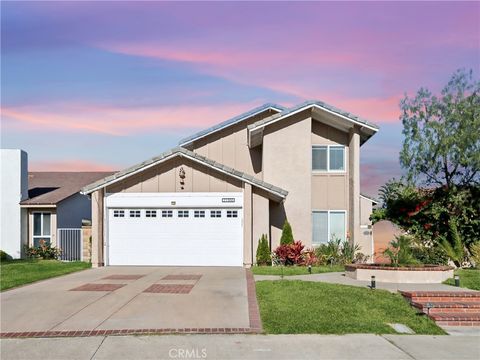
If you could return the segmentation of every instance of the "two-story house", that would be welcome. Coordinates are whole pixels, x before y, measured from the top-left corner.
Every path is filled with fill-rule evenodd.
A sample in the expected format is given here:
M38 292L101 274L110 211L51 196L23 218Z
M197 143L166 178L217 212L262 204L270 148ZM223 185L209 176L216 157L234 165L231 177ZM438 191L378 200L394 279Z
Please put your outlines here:
M262 234L267 234L273 249L278 246L283 225L286 219L290 222L296 240L300 240L308 247L328 242L332 237L353 241L361 246L361 252L372 256L373 244L368 220L372 206L372 200L360 194L360 147L379 130L377 126L352 114L318 101L310 101L288 109L274 104L267 104L182 140L178 147L87 186L81 192L92 196L92 261L95 266L109 265L248 266L254 263L258 240Z

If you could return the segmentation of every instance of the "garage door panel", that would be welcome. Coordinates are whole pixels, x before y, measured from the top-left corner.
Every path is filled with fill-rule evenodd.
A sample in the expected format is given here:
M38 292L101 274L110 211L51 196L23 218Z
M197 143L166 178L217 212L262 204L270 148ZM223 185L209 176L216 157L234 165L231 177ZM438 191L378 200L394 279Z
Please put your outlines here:
M129 209L125 209L124 217L113 217L114 209L108 210L109 218L107 252L109 265L163 265L186 266L241 266L243 262L243 240L242 209L214 209L221 212L221 218L210 218L210 209L180 209L189 211L189 217L178 217L178 210L173 210L173 217L161 217L162 209L157 209L157 217L145 217L146 209L140 209L141 217L129 217ZM194 217L194 210L205 212L205 217ZM227 211L231 212L232 210L236 211L237 217L227 217Z

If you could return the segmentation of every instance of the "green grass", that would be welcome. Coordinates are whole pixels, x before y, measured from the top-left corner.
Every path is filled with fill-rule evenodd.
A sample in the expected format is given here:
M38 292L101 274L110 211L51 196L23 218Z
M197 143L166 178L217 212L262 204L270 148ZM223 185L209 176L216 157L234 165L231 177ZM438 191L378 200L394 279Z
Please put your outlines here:
M460 276L460 286L462 287L480 291L480 270L476 269L455 269L455 274ZM445 281L444 283L450 285L455 285L454 279L452 278Z
M277 334L307 334L311 333L328 334L366 333L382 334L397 333L386 323L401 323L407 325L418 334L444 334L443 330L438 327L435 323L424 315L420 315L398 294L393 294L386 291L326 283L283 280L285 281L260 281L256 283L257 296L264 330L268 333Z
M253 266L251 269L254 275L282 275L282 270L280 266ZM324 266L312 266L312 274L320 273L335 272L341 272L345 271L344 265L335 265L331 266L328 265ZM304 266L288 266L283 268L283 276L300 275L308 275L308 267Z
M0 290L4 290L30 283L40 280L62 275L82 270L91 267L91 263L81 262L63 262L55 260L16 260L12 261L0 262Z

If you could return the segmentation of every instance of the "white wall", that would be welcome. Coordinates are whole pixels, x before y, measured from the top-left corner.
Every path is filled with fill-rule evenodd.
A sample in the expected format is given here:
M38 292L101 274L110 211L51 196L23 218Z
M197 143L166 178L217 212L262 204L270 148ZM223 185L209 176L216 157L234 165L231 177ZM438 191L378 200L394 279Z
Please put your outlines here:
M22 251L22 240L25 236L22 229L21 209L18 203L28 197L28 162L27 153L18 149L1 149L0 152L0 237L0 249L6 252L14 258L20 258Z

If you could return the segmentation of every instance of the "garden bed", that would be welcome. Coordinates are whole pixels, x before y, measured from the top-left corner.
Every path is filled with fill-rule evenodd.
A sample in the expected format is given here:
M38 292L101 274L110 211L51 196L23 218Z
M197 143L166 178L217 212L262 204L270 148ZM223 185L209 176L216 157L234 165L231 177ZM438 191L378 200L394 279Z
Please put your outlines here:
M441 265L413 265L396 267L384 264L350 264L345 266L346 276L357 280L370 281L373 275L377 282L400 283L441 283L446 280L453 277L453 267Z

